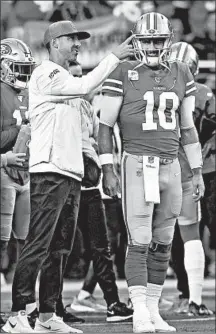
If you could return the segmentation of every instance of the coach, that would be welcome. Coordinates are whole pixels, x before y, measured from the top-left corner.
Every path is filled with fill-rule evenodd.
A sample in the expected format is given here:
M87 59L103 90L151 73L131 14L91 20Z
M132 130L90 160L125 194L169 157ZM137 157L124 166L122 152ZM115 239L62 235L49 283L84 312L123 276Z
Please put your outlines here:
M67 254L71 251L77 219L80 196L81 182L84 172L82 156L82 136L80 112L77 108L65 103L66 100L87 94L101 84L116 67L120 60L132 55L132 48L129 44L131 37L115 48L113 52L102 60L94 70L81 78L75 78L68 73L67 67L68 61L76 60L80 46L80 40L90 38L90 33L78 31L71 21L60 21L50 25L44 34L44 43L49 53L49 59L42 62L33 72L29 85L29 114L31 126L30 160L31 186L31 219L29 233L24 247L18 262L16 269L12 291L13 306L12 311L17 312L15 316L8 318L19 332L25 332L27 324L24 318L26 306L35 302L35 284L40 268L45 264L48 269L45 276L42 269L40 278L39 301L39 318L36 322L35 330L54 331L67 333L74 330L63 322L61 318L56 317L55 312L62 276L62 262L63 254ZM71 212L72 221L63 232L58 219L68 197L72 192L72 203Z

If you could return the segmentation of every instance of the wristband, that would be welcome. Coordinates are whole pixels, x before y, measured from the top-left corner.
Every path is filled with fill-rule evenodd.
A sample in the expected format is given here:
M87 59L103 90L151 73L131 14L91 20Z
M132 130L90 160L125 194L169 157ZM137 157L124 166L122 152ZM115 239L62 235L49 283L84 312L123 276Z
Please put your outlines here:
M107 154L103 154L99 155L99 158L101 166L107 164L113 164L113 155L110 153L105 153Z
M1 154L1 168L2 166L5 167L7 166L7 155L5 154Z
M186 155L191 169L200 168L202 168L203 162L202 155L201 146L199 142L195 142L197 143L188 144L183 146L184 150Z

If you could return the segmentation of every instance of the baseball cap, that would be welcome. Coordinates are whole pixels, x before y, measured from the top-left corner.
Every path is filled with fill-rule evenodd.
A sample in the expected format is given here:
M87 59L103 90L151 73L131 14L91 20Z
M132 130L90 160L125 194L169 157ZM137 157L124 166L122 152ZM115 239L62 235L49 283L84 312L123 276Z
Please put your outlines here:
M87 39L91 36L90 35L88 32L82 31L78 31L73 22L71 21L64 20L62 21L55 22L50 25L45 32L44 37L44 45L47 45L51 40L61 36L68 35L77 35L79 40Z

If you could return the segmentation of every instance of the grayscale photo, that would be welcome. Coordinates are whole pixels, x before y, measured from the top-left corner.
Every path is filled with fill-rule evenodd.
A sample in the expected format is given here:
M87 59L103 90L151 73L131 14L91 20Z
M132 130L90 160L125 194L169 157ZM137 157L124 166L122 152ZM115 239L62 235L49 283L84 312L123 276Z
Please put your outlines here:
M215 305L216 199L216 73L215 69L216 55L216 9L214 0L140 0L136 1L82 0L0 0L1 26L1 139L0 144L1 158L0 267L0 333L74 333L99 334L168 333L191 334L216 333Z

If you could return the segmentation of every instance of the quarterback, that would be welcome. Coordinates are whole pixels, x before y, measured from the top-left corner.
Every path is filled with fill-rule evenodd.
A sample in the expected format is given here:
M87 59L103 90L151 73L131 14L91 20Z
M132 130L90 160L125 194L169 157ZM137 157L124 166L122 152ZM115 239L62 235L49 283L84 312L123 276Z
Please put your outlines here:
M206 306L202 304L202 289L204 278L205 256L199 232L198 207L198 203L194 201L192 196L193 192L192 176L192 172L182 145L180 142L179 157L182 173L182 188L183 192L181 213L178 219L178 223L181 236L184 245L184 269L182 265L180 258L183 258L182 254L179 254L179 243L173 246L172 257L178 281L178 287L182 294L179 298L179 303L173 306L177 313L189 313L191 315L213 315L212 311L208 310ZM205 116L209 120L215 121L215 101L213 93L207 86L196 82L197 90L195 94L195 99L194 122L197 128L199 134L202 127L202 117ZM192 74L195 78L199 71L198 62L198 56L194 48L190 45L184 42L180 42L172 45L171 52L169 60L171 61L184 63L188 65ZM200 141L203 141L200 135ZM178 250L174 251L177 246Z
M168 56L172 44L173 32L171 25L167 18L161 14L152 12L143 15L137 21L133 30L134 37L132 41L137 61L125 61L120 64L103 83L103 92L104 96L101 105L101 114L99 132L99 145L100 159L103 170L103 187L106 194L113 197L117 195L120 187L113 168L112 145L112 131L114 124L118 121L121 132L123 144L123 153L121 167L122 203L125 222L128 234L128 246L125 267L126 278L134 310L133 321L133 333L139 333L161 331L176 331L173 327L163 320L159 313L158 305L167 271L176 218L180 213L182 200L181 171L178 159L179 141L180 134L183 146L193 174L193 197L197 202L204 192L201 175L202 159L201 149L193 119L195 100L194 94L196 90L193 77L187 65L180 63L168 63Z

